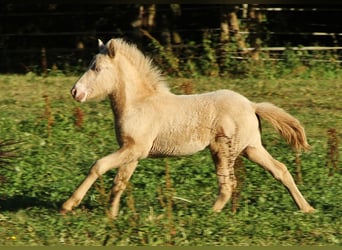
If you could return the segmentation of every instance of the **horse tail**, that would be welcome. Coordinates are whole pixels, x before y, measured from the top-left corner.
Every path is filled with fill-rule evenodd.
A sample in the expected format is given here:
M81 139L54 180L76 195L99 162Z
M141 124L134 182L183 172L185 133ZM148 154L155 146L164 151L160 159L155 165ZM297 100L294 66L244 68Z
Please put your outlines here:
M300 151L302 148L305 152L310 149L310 145L307 142L305 132L303 127L297 119L292 116L282 109L270 103L255 103L255 111L258 116L266 120L271 123L276 130L296 151Z

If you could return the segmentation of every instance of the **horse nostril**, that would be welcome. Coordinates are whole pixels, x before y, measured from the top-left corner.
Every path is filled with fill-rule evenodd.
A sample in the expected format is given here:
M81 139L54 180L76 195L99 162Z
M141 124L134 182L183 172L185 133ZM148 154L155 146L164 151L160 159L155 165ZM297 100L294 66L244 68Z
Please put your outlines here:
M77 90L74 88L72 88L71 93L72 96L75 97L77 93Z

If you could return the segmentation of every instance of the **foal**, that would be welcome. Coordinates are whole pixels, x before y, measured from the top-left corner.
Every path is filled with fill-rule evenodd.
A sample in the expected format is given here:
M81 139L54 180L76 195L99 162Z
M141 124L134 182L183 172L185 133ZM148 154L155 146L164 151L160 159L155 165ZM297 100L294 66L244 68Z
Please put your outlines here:
M216 169L219 187L219 195L213 207L213 211L221 211L231 196L236 184L233 165L236 159L241 153L250 160L260 165L267 170L286 187L297 205L304 212L310 212L314 211L299 191L291 175L284 164L274 159L265 149L262 145L259 127L259 117L269 121L280 134L297 150L309 148L303 128L297 120L283 110L270 103L254 103L236 92L225 90L221 90L209 93L194 95L175 95L170 92L158 69L152 65L151 60L147 58L133 45L128 44L120 39L112 39L105 45L99 39L99 53L95 56L88 69L72 88L71 93L74 99L81 102L109 97L114 115L116 136L120 146L119 150L96 161L90 170L89 174L72 195L62 206L62 213L70 211L81 202L86 193L99 176L114 168L119 168L113 184L110 214L113 219L118 215L120 198L139 161L144 158L157 156L161 157L187 155L193 154L209 146Z

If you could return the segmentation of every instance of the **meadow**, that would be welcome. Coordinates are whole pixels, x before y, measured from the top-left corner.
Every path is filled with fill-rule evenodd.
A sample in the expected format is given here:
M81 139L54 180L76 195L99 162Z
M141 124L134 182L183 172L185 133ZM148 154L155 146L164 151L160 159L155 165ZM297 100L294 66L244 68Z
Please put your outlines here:
M117 149L113 126L113 116L108 101L80 104L72 100L69 91L77 77L60 75L45 77L29 74L24 75L0 75L0 141L19 142L2 148L16 155L7 162L0 162L0 245L54 246L58 245L99 246L134 246L138 245L159 246L230 246L283 246L342 245L342 196L341 167L337 159L342 147L338 144L342 131L341 80L337 77L329 79L305 79L297 78L265 79L232 79L228 77L168 78L169 86L174 93L198 93L224 88L235 90L256 102L269 101L283 108L299 119L305 127L311 151L297 155L266 122L262 122L263 128L263 143L273 156L287 165L306 199L318 210L309 215L298 211L286 189L259 166L245 160L238 161L239 189L232 202L219 215L211 211L217 192L216 176L209 152L205 150L192 156L162 159L148 159L141 161L121 201L120 217L114 221L106 216L110 189L116 169L105 174L88 193L82 203L72 214L62 215L58 212L61 205L71 194L84 177L95 160Z

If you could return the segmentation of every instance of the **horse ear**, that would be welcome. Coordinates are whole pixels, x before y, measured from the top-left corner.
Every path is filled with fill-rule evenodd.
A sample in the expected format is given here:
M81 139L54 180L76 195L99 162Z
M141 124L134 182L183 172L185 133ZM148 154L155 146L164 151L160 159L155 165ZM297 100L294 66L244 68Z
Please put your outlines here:
M98 43L99 51L102 51L105 47L105 46L101 39L98 39Z
M115 47L113 39L109 41L107 45L108 53L109 57L114 58L115 56Z

